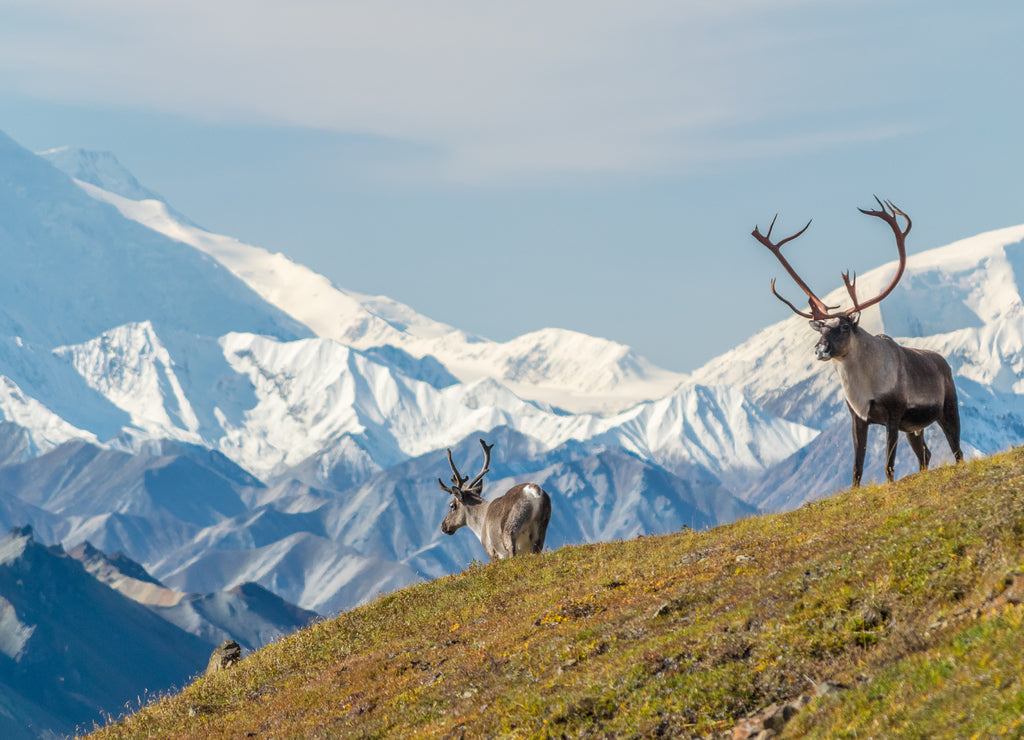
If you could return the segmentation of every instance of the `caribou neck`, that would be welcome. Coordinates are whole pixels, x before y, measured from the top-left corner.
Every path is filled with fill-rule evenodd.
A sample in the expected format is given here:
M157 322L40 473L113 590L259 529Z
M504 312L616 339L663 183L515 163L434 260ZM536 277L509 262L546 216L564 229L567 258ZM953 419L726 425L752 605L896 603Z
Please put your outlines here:
M881 401L890 393L898 381L899 365L893 341L886 336L875 336L857 326L850 338L848 351L842 356L833 360L847 401L852 411L863 420L868 420L872 403Z
M484 525L487 511L491 503L479 496L468 496L463 502L466 515L466 525L478 538L483 544L484 540Z

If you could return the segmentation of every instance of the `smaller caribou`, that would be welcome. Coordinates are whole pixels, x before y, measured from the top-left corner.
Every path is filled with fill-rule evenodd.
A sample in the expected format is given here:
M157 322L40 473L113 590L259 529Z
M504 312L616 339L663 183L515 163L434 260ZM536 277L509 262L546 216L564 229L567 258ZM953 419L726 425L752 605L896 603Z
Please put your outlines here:
M509 558L527 552L538 553L542 551L551 512L550 496L535 483L518 484L496 499L489 501L482 498L483 478L489 471L490 455L494 445L489 445L481 438L480 443L484 451L484 464L479 474L467 484L468 477L460 474L452 458L451 448L447 450L448 461L453 473L451 486L447 486L438 478L439 487L453 496L449 511L441 525L441 531L450 536L465 525L475 533L492 561Z

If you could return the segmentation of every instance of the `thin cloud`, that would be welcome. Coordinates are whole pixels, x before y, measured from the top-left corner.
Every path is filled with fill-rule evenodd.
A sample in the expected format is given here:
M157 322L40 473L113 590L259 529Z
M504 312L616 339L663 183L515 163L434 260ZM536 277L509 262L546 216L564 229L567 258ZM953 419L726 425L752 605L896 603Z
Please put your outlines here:
M439 154L429 160L447 178L474 179L549 173L660 171L720 152L742 152L744 143L718 142L721 132L746 121L789 115L849 101L849 92L821 87L819 70L806 64L805 54L823 42L815 31L797 32L788 23L816 6L808 3L545 2L483 3L466 0L376 2L195 0L132 2L108 0L38 0L0 29L0 70L9 90L62 102L135 107L230 123L268 123L367 134L414 143ZM823 131L811 146L844 140L847 133Z

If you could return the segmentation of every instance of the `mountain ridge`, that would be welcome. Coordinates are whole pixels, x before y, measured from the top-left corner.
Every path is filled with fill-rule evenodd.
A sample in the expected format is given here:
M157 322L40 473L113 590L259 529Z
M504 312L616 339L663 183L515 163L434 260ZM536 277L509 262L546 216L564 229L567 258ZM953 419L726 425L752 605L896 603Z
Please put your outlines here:
M324 277L278 253L274 254L232 238L214 234L181 220L160 198L136 198L144 192L122 185L135 179L127 170L99 172L89 166L90 152L80 151L85 164L76 161L69 150L62 150L60 157L43 153L52 163L76 179L80 187L94 199L113 205L127 218L214 257L267 300L322 336L362 350L388 345L401 348L416 357L435 356L464 383L487 377L499 378L525 397L577 411L618 411L639 401L659 397L684 380L686 376L656 367L624 345L566 330L545 329L500 343L473 336L422 316L407 306L384 296L367 296L335 286Z
M58 548L47 548L35 541L31 528L20 528L0 539L0 728L8 738L33 738L52 732L72 733L78 725L103 722L103 712L117 711L139 698L144 687L156 692L183 685L202 669L211 646L94 579L80 564Z

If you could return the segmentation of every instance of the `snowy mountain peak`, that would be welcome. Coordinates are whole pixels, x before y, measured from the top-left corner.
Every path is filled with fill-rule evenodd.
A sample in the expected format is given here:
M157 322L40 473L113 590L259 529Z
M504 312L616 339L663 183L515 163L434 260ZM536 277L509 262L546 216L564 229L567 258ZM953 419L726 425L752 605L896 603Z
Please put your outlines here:
M134 175L120 163L113 153L104 151L92 151L66 146L39 152L40 156L74 179L87 183L132 200L162 200L161 196L141 185Z
M86 341L114 327L145 320L158 321L163 327L184 329L208 336L218 336L230 330L256 331L287 339L310 335L311 331L262 299L215 260L123 217L108 205L89 197L75 182L37 156L15 146L0 146L0 213L4 214L0 237L0 295L5 296L0 311L0 327L27 343L48 348ZM39 310L43 299L47 310Z
M119 408L129 413L133 426L157 438L163 437L198 443L202 441L199 435L199 420L176 373L175 362L149 320L118 327L80 345L56 348L53 354L68 360L88 384Z
M191 224L172 211L166 203L157 199L135 199L107 190L88 181L79 181L80 187L94 199L114 205L122 215L172 239L189 245L217 260L271 304L277 306L321 336L338 340L362 349L384 345L404 346L417 339L429 339L449 333L452 328L421 316L406 306L383 296L370 297L337 288L326 278L280 254L242 243L236 239L211 233Z
M102 177L76 178L81 168L78 159L54 157L50 160L77 179L80 187L94 199L113 205L124 216L166 236L189 245L217 260L264 298L324 338L333 339L363 351L391 345L417 358L434 357L460 381L469 382L490 376L508 384L519 396L578 412L616 412L640 402L662 396L684 380L685 376L658 368L622 344L565 330L544 329L501 344L473 336L423 316L404 304L383 296L368 296L335 286L326 278L282 255L197 228L158 199L134 197L113 178L120 191L103 187Z
M1024 225L985 233L913 256L908 262L907 272L894 293L879 306L886 333L900 337L923 337L973 329L1020 315L1024 309L1022 294L1024 286ZM894 265L881 267L869 273L874 282L879 282L888 269L896 269Z
M624 344L550 327L503 342L490 341L428 319L396 301L350 292L283 256L196 228L102 157L56 156L77 180L0 138L1 259L8 249L10 267L0 274L0 419L20 426L0 460L0 483L17 505L0 498L0 518L33 522L53 540L74 544L89 539L105 550L124 550L172 589L151 594L190 624L201 615L230 615L245 594L207 593L252 581L308 608L335 610L421 578L452 572L473 557L474 538L446 538L437 530L446 502L435 483L447 470L444 448L458 448L461 459L477 455L480 435L499 445L487 494L533 479L551 492L562 543L656 531L662 526L708 526L750 513L750 503L803 501L809 489L850 480L836 423L848 434L848 417L832 367L813 358L814 335L800 317L785 318L689 377L655 367ZM987 451L1024 434L1024 304L1019 295L1024 266L1024 226L983 235L912 257L902 283L887 300L861 317L864 327L943 352L958 374L966 443ZM859 277L863 295L878 290L892 278L892 262ZM826 299L837 304L847 297L841 286ZM787 315L766 291L763 305ZM155 584L131 583L132 590L151 592Z

